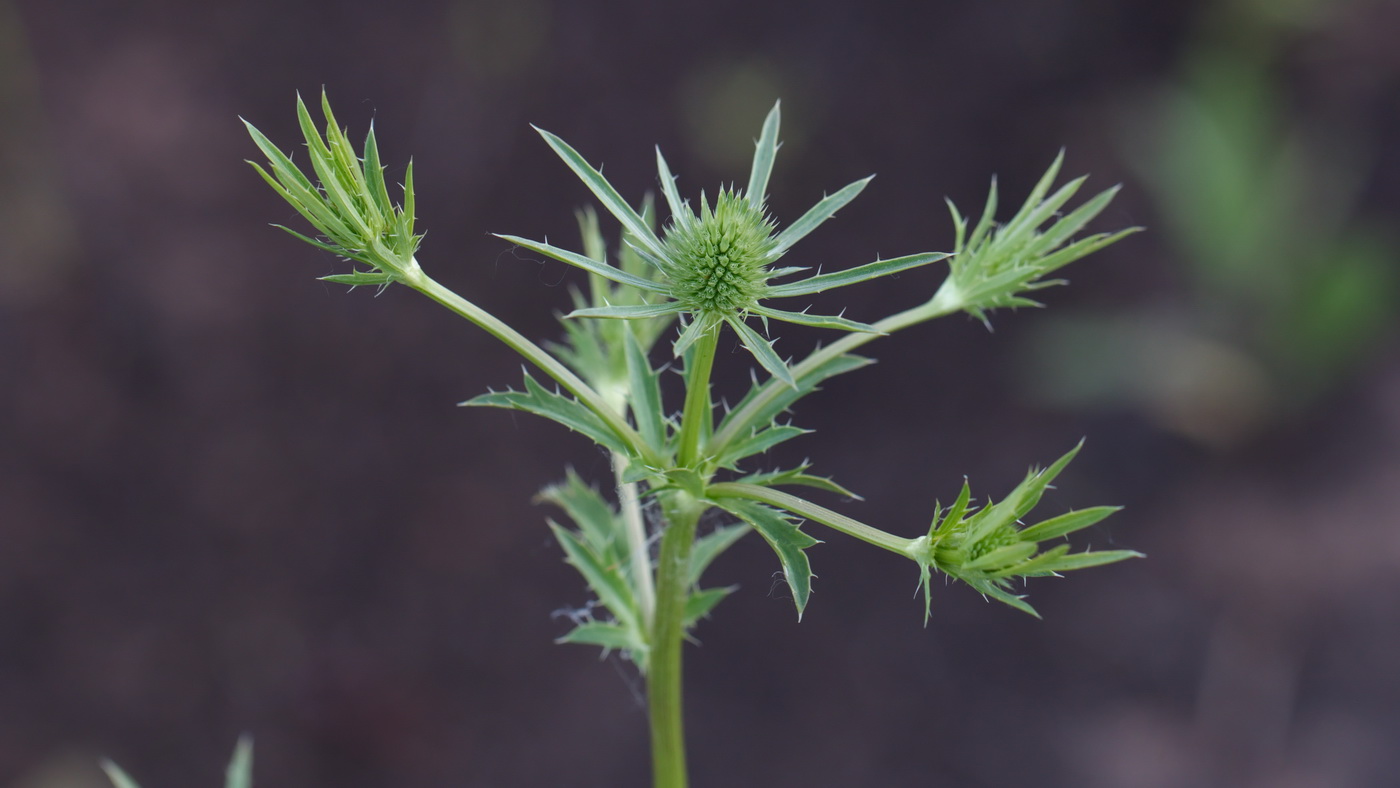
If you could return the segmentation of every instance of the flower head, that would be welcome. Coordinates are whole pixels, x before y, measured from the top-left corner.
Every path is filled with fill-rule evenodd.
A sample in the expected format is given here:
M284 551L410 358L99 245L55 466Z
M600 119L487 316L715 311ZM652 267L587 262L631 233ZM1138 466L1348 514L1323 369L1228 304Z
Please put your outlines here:
M927 253L877 261L838 272L812 275L786 284L773 282L808 269L772 267L791 247L860 193L871 178L863 178L822 199L789 227L779 231L765 212L767 186L778 146L780 107L776 104L766 119L757 145L747 190L721 189L712 206L702 194L698 213L679 197L674 177L658 148L656 156L660 185L672 217L661 237L594 167L559 137L538 128L539 133L612 214L624 225L630 246L653 267L649 278L634 275L601 261L544 243L509 235L499 237L646 293L646 304L610 305L575 310L570 317L639 319L680 314L684 327L673 348L677 355L721 322L729 325L752 354L773 376L792 384L791 374L768 340L746 324L750 316L847 331L876 332L872 326L838 316L826 316L775 309L762 303L768 299L804 296L925 265L948 257L942 253Z
M281 229L315 246L369 266L371 270L328 276L322 279L349 285L386 285L417 271L418 265L414 257L423 236L414 232L413 163L408 165L403 186L403 204L392 205L387 189L372 124L360 155L336 121L324 90L321 107L326 121L325 135L318 131L299 93L297 97L298 118L312 165L314 184L287 156L250 123L244 122L254 142L268 158L268 169L249 161L264 180L318 230L323 241L311 238L279 225Z
M1036 611L1019 595L1009 592L1013 579L1057 575L1061 572L1102 565L1142 555L1132 550L1089 551L1070 555L1068 544L1061 544L1042 551L1040 543L1092 526L1121 508L1105 506L1073 511L1027 527L1020 522L1039 502L1045 490L1078 453L1083 441L1046 469L1032 469L1022 482L1004 499L979 509L971 504L969 485L965 482L958 498L946 511L937 506L928 535L915 540L909 554L920 563L927 618L930 604L931 569L936 569L950 577L964 582L983 594L1037 617Z

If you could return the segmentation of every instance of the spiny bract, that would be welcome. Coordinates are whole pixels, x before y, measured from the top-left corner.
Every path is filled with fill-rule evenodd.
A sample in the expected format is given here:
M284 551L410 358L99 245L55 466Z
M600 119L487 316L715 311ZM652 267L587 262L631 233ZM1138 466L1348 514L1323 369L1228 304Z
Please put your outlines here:
M682 332L672 347L677 357L703 335L712 337L726 323L755 358L773 376L790 386L796 385L786 364L775 352L771 342L745 323L751 317L847 331L880 333L874 326L842 317L776 309L764 303L767 299L800 297L916 268L949 257L944 253L927 253L882 260L830 273L820 273L777 285L769 282L807 270L800 267L770 268L794 245L862 191L871 178L860 179L825 197L780 232L764 213L768 183L778 147L779 108L776 104L767 116L757 145L747 189L722 189L712 209L702 195L699 214L679 197L676 181L659 149L657 153L658 180L672 219L663 241L648 220L628 203L606 179L574 149L557 136L540 129L543 138L625 228L627 245L653 267L646 277L635 275L599 260L541 242L503 233L499 237L644 293L645 304L605 305L575 310L568 317L640 319L679 315Z

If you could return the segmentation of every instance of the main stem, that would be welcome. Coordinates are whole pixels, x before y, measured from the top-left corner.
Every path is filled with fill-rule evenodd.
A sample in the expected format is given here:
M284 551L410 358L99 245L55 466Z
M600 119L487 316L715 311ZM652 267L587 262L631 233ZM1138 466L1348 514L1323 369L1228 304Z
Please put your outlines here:
M690 552L695 539L696 527L705 506L683 491L675 491L662 506L668 523L662 539L657 568L656 602L647 677L654 783L654 788L685 788L688 784L683 719L682 652L684 641L684 610L689 591Z
M682 654L684 643L684 612L690 589L690 558L699 519L708 506L681 489L665 495L661 501L666 522L656 569L656 598L652 626L647 681L653 760L654 788L684 788L688 785L683 722ZM686 377L687 388L679 438L678 466L693 467L701 460L701 437L711 429L712 407L709 385L721 323L717 324L696 342Z

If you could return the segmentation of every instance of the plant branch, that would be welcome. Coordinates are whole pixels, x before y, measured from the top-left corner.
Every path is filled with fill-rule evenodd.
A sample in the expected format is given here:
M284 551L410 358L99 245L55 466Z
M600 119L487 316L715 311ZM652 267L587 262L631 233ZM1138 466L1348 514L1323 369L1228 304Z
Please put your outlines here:
M707 487L707 494L719 497L741 498L766 503L821 524L871 544L907 557L912 557L911 550L917 540L899 537L868 525L791 494L758 485L732 482L714 483Z
M952 288L952 280L950 276L933 298L923 304L888 317L873 324L876 333L850 333L833 343L816 349L804 360L792 367L792 378L800 385L804 377L811 374L825 362L852 351L873 340L905 328L959 311L963 307ZM723 427L710 440L710 454L719 454L736 438L749 434L757 426L756 417L776 398L789 388L789 384L776 378L770 378L757 395L744 404L743 409L730 416Z
M649 463L660 463L654 451L612 406L608 404L600 394L566 367L556 358L495 316L440 284L417 268L416 261L414 267L398 280L467 319L504 343L553 379L599 417L635 454Z

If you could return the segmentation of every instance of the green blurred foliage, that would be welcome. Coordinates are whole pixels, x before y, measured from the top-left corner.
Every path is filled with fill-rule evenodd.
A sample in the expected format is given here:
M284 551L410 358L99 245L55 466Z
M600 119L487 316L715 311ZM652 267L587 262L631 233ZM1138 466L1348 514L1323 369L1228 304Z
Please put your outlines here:
M1293 110L1283 73L1291 40L1328 22L1323 5L1301 1L1279 5L1243 0L1214 9L1182 63L1176 83L1162 87L1128 126L1126 149L1158 209L1154 227L1179 261L1184 294L1136 313L1060 313L1033 342L1026 367L1047 399L1065 405L1141 408L1164 426L1207 444L1229 446L1306 409L1339 386L1371 356L1394 321L1396 306L1395 246L1380 227L1366 220L1359 199L1375 149L1357 134Z

